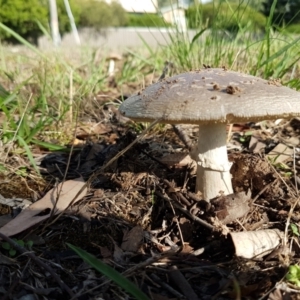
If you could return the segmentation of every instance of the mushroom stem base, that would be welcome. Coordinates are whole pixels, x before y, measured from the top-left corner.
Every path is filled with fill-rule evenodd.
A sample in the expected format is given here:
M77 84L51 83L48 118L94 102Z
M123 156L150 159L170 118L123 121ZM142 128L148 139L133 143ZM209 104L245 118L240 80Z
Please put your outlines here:
M208 201L211 199L223 194L227 195L233 193L230 170L231 165L228 160L226 144L226 124L209 124L205 125L200 125L199 128L198 151L197 160L197 171L196 192L200 191L203 195L203 198Z

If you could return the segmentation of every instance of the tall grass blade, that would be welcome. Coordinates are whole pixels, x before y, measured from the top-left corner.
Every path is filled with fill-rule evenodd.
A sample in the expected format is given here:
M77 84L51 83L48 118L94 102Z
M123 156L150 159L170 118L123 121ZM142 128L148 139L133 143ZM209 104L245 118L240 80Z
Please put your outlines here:
M0 84L0 104L3 100L3 99L8 97L9 96L9 92Z
M147 49L151 55L154 55L153 49L146 41L143 37L142 34L138 33L138 35L141 40L143 44Z
M268 64L273 61L277 58L282 55L294 45L300 41L300 37L294 40L294 41L283 47L276 52L272 55L268 54L270 55L260 64L259 63L259 68L260 68Z
M40 21L36 20L36 22L39 28L47 38L52 39L51 35L47 29L42 24Z
M25 141L21 136L17 136L17 141L18 141L20 145L24 147L25 151L30 162L34 168L37 173L39 174L39 170L34 159L31 151L28 145Z
M68 149L64 146L56 145L51 143L40 141L41 140L32 139L31 141L32 143L49 150L52 151L67 151Z
M270 51L271 45L270 47L271 42L271 38L270 35L272 30L273 18L275 11L276 6L277 4L277 0L274 0L271 7L270 11L269 16L267 19L266 28L265 26L266 36L266 47L267 47L266 51L266 55L267 59L268 60L270 56ZM267 64L265 70L265 75L269 73L268 66ZM262 43L261 54L264 53L264 46ZM258 66L259 65L261 65L259 60ZM260 56L261 58L264 56Z
M109 266L105 264L94 256L83 250L71 244L67 243L68 246L75 252L86 262L96 269L98 271L104 275L106 276L133 296L137 299L140 300L149 300L149 298L134 284L125 277L115 270Z
M46 60L47 60L47 57L40 51L34 46L22 37L19 34L12 30L1 22L0 23L0 28L7 32L15 38L22 44L27 47L40 56Z
M17 96L16 93L14 93L4 98L0 97L0 107L2 110L4 106L6 106L15 100Z
M190 50L192 50L194 44L198 39L207 29L208 28L205 28L203 29L194 36L190 44Z

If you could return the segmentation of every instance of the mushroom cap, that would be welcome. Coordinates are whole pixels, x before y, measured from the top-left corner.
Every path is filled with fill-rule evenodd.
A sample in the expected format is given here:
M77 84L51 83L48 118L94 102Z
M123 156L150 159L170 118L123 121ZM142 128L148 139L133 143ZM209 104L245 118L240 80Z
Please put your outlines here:
M125 100L120 106L119 110L123 115L136 121L149 122L157 119L161 119L161 123L189 123L193 124L210 123L224 123L243 122L292 117L300 116L300 93L287 87L283 86L276 80L266 80L249 75L219 68L210 68L179 74L168 78L160 82L153 84L137 94Z
M123 58L122 57L120 54L116 53L112 53L106 57L106 60L110 60L119 61Z

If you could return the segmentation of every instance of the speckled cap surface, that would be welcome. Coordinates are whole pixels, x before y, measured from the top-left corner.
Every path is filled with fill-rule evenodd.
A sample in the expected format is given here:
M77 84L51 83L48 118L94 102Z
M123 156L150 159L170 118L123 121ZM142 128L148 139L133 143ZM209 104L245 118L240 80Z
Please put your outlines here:
M249 75L217 68L206 69L184 73L170 77L160 82L153 84L137 94L125 100L121 105L119 109L123 115L136 121L149 122L160 118L162 123L189 123L193 124L206 123L226 123L256 121L261 120L293 117L300 116L300 93L292 89L281 85L278 81L272 80L264 80L260 78Z

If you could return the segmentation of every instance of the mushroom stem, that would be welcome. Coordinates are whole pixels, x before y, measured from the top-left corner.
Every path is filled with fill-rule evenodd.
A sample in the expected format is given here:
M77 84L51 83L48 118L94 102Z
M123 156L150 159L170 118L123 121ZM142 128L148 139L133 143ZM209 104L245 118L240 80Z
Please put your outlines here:
M109 61L108 74L109 76L113 76L115 72L115 61L114 59L110 59Z
M226 195L233 193L230 170L231 165L228 160L226 144L226 124L208 124L199 126L198 150L197 161L197 169L196 192L200 191L203 195L203 198L208 201L222 193Z

